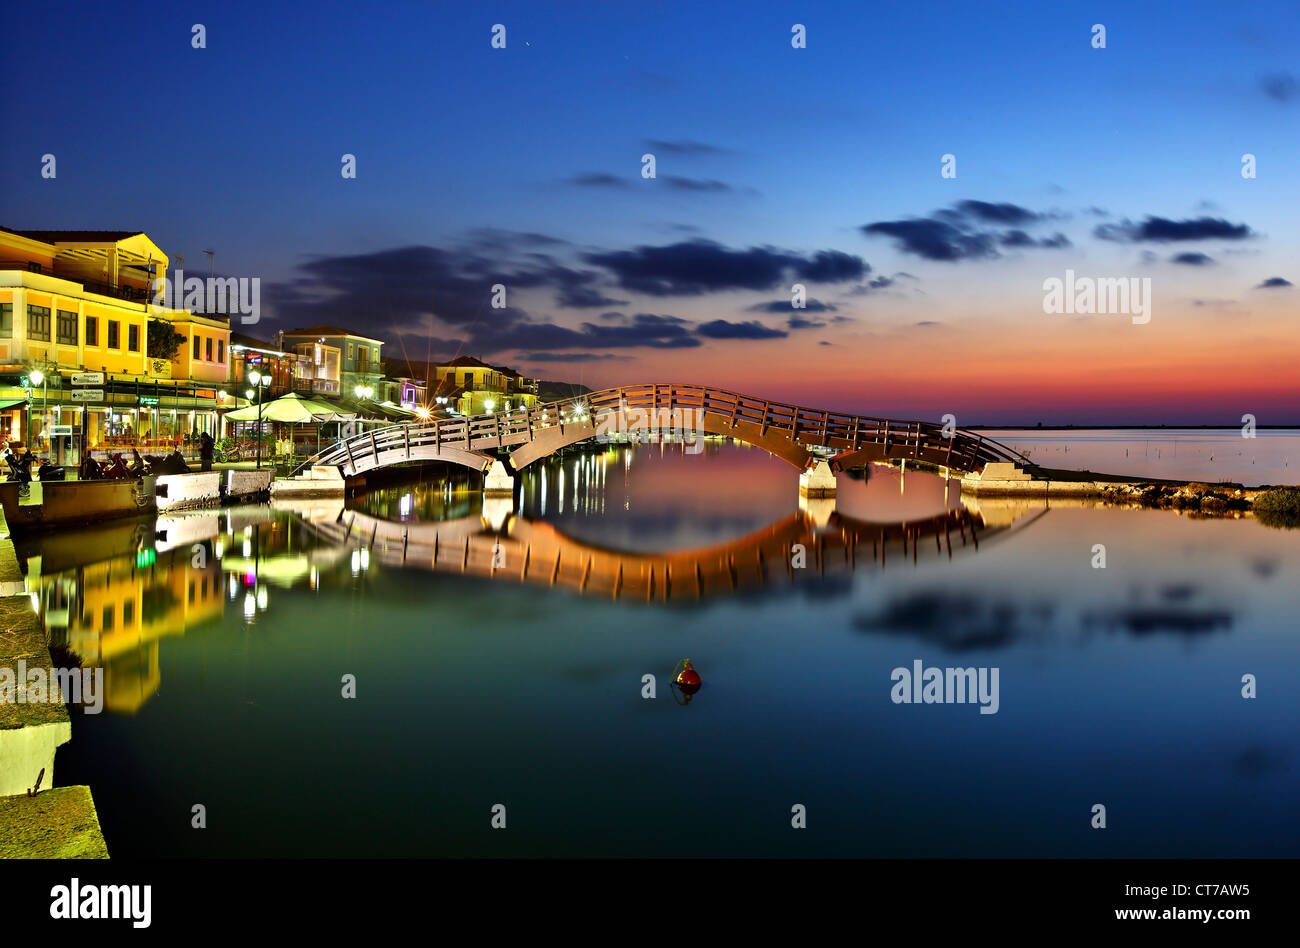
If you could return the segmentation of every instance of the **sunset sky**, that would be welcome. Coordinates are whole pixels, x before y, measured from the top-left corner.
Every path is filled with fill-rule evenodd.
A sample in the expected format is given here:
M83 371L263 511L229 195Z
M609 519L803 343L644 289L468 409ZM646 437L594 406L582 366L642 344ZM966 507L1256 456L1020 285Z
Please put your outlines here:
M735 3L132 4L129 11L26 4L5 13L10 42L0 60L6 145L0 152L0 224L21 229L141 229L195 274L213 248L218 274L263 279L264 320L241 330L268 339L279 329L328 322L386 339L386 354L424 360L462 354L593 387L655 381L700 382L819 407L928 419L953 411L961 423L1238 423L1249 412L1262 424L1299 424L1300 278L1300 9L1293 3L787 3L747 0ZM1070 270L1090 278L1151 278L1152 315L1144 326L1123 315L1047 315L1042 282ZM792 284L807 286L808 308L790 308ZM506 285L508 308L491 308L492 284ZM57 156L57 179L40 177L44 154ZM356 179L340 176L342 155L356 155ZM491 48L493 24L506 26L506 49ZM807 48L792 48L792 25L806 26ZM206 49L191 47L193 24L206 27ZM1106 48L1092 47L1093 24L1106 26ZM1243 154L1255 155L1256 178L1242 177ZM644 154L655 155L656 178L642 178ZM943 155L955 156L956 177L941 177Z

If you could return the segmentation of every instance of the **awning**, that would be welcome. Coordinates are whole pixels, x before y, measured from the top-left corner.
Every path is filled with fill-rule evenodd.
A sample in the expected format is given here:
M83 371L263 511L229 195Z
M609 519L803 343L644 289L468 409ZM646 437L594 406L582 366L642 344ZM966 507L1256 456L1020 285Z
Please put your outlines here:
M27 404L27 399L15 399L13 400L0 400L0 411L8 410L18 406L23 406Z

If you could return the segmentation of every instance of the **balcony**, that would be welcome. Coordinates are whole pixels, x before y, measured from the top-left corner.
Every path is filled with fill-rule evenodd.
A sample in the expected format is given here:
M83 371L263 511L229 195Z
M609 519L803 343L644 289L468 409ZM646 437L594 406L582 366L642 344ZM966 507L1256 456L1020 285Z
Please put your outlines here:
M0 260L0 270L20 270L45 275L79 284L88 292L119 299L147 304L151 298L150 290L129 286L115 286L97 281L87 280L84 276L64 271L57 267L52 269L37 262L21 260Z

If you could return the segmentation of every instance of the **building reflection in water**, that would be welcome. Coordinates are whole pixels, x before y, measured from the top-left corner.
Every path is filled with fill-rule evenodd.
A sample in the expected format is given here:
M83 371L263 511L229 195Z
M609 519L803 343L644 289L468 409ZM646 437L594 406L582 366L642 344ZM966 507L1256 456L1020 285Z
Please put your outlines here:
M17 550L27 561L27 590L44 622L55 656L72 653L84 668L104 668L106 711L133 714L157 692L161 683L159 652L161 639L217 626L231 608L249 627L272 606L272 588L303 584L317 590L322 569L349 556L348 549L320 549L319 540L311 539L315 552L299 549L301 520L257 506L226 511L185 514L27 540Z

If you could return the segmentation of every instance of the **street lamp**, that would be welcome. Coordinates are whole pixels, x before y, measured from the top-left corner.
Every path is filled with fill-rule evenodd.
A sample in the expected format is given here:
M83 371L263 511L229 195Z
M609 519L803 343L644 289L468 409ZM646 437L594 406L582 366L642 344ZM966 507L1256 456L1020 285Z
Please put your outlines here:
M269 375L262 375L259 371L254 370L248 373L248 380L256 387L258 411L257 418L256 470L260 470L260 464L263 434L262 427L262 388L270 383L271 379ZM250 399L252 394L250 390Z
M45 415L47 407L47 396L46 379L43 372L38 369L30 373L29 377L31 382L42 387L41 422L43 433L45 428ZM30 450L30 422L29 424L28 440Z
M358 399L363 399L372 397L374 391L372 387L361 386L357 385L354 390Z

